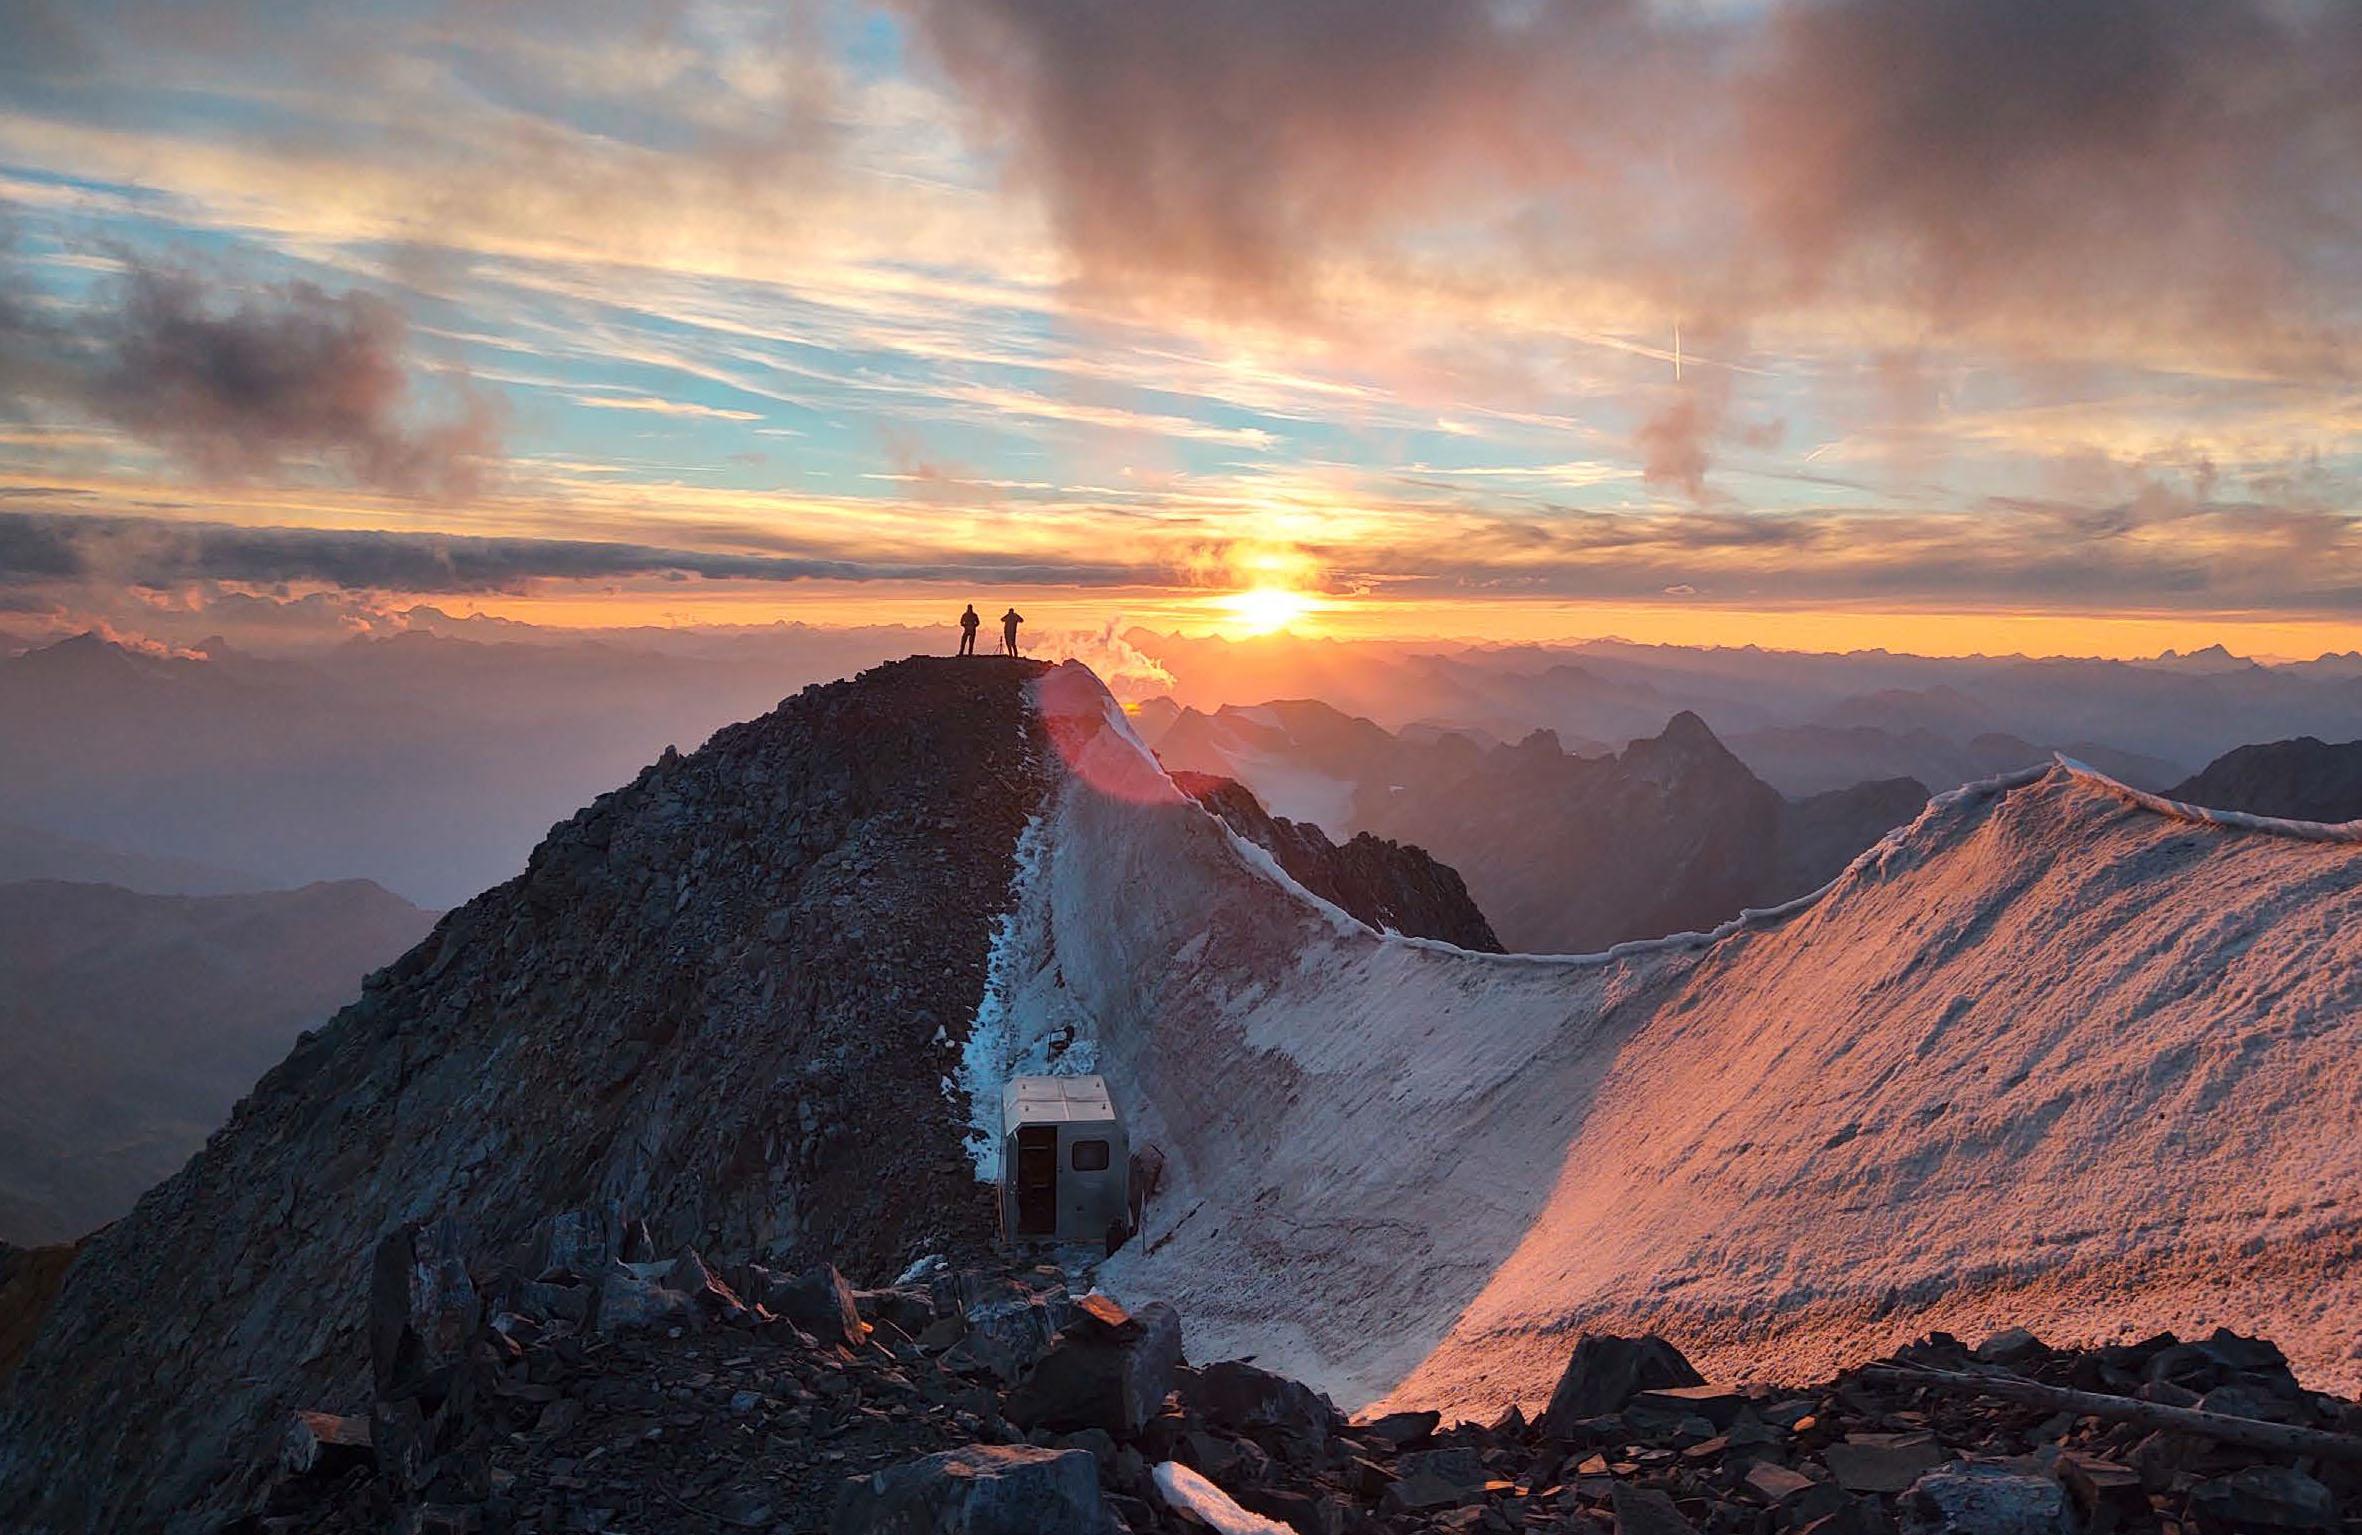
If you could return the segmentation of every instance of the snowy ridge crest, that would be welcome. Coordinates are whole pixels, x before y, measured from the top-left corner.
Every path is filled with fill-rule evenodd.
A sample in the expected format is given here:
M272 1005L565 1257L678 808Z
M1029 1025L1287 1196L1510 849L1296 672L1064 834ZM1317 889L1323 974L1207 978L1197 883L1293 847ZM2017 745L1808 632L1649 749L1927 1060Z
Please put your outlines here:
M2056 763L2074 777L2152 813L2189 822L2257 832L2311 842L2346 844L2362 844L2362 819L2334 823L2294 820L2212 808L2172 799L2127 785L2080 761L2058 753Z
M1039 807L1048 842L1010 971L1044 986L1008 1016L1028 1037L1086 1043L1141 1142L1166 1154L1166 1184L1136 1243L1101 1272L1113 1294L1180 1305L1195 1354L1252 1353L1356 1406L1442 1405L1477 1416L1548 1391L1572 1328L1665 1332L1711 1368L1810 1373L1934 1327L1975 1331L2030 1318L2072 1340L2226 1325L2279 1338L2308 1373L2349 1378L2357 1216L2311 1192L2356 1186L2357 1143L2342 1130L2362 1071L2354 962L2362 931L2362 866L2290 837L2191 837L2176 821L2122 814L2103 777L2051 762L1940 794L1823 890L1717 927L1578 957L1485 955L1345 924L1175 789L1088 671L1075 666L1036 685L1042 728L1062 758ZM2124 1219L2128 1177L2146 1190L2141 1220Z
M1442 940L1374 929L1299 883L1267 850L1239 834L1176 787L1156 757L1131 728L1118 703L1086 664L1070 660L1035 683L1035 701L1075 776L1126 799L1187 804L1218 827L1243 864L1324 917L1341 936L1445 954L1476 954ZM1489 964L1583 970L1661 955L1703 950L1740 933L1777 926L1815 907L1866 867L1880 863L1924 828L1956 811L2037 782L2053 769L2039 765L1964 784L1932 797L1918 819L1892 830L1821 887L1771 907L1749 908L1709 929L1625 941L1602 951L1577 954L1520 953L1475 955ZM2080 770L2128 794L2138 794L2086 768ZM1145 792L1150 782L1162 786L1163 793Z

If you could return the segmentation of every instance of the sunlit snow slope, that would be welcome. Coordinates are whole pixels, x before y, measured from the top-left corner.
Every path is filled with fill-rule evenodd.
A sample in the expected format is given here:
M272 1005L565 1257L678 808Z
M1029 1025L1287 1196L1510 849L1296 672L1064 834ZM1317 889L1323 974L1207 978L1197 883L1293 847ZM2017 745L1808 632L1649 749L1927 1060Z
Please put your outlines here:
M1090 673L1071 664L1042 679L1038 701L1069 768L1043 815L1040 871L1022 885L1023 992L1005 999L1010 1035L1079 1029L1169 1172L1142 1236L1106 1272L1118 1294L1178 1302L1197 1358L1252 1353L1359 1406L1383 1399L1476 1410L1544 1397L1576 1330L1659 1327L1712 1373L1803 1378L1941 1326L1961 1333L2021 1320L2062 1341L2225 1324L2273 1336L2322 1387L2362 1386L2362 1139L2362 848L2177 818L2066 767L1943 797L1814 900L1715 935L1581 959L1482 955L1370 933L1310 897L1170 787Z

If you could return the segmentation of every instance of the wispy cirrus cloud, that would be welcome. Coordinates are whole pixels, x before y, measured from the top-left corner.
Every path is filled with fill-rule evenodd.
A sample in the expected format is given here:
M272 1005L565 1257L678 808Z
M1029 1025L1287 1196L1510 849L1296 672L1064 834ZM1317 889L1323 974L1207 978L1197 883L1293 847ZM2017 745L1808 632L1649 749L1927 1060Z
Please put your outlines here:
M609 396L594 394L576 394L567 396L571 403L589 408L701 419L743 422L759 421L765 418L758 412L718 407L645 395Z

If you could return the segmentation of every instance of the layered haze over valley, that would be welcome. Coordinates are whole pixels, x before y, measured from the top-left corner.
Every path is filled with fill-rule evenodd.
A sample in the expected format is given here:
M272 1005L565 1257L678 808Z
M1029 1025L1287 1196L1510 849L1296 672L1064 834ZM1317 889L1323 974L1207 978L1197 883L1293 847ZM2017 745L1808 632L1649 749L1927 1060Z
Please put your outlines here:
M0 709L17 729L0 764L0 822L214 870L167 886L196 892L366 877L427 908L447 907L513 874L548 825L670 744L686 749L798 689L913 650L953 649L952 628L625 630L586 635L528 625L452 621L428 609L381 633L329 640L21 638L0 661ZM2144 788L2168 788L2239 745L2302 737L2350 740L2362 715L2362 653L2272 665L2212 654L2131 661L1800 653L1599 643L1554 647L1165 635L1111 626L1028 637L1038 653L1079 658L1104 673L1160 743L1181 707L1197 713L1168 744L1175 765L1241 779L1277 814L1318 825L1340 842L1363 829L1425 845L1454 790L1448 765L1506 744L1594 759L1658 736L1687 711L1754 777L1792 803L1853 790L1875 801L1859 813L1824 798L1820 818L1865 824L1901 810L1897 779L1934 791L2066 753ZM1744 880L1750 897L1834 868L1802 832L1787 842L1798 875ZM1525 946L1564 947L1577 936L1530 930ZM1582 800L1572 782L1533 792ZM70 860L38 871L76 878Z

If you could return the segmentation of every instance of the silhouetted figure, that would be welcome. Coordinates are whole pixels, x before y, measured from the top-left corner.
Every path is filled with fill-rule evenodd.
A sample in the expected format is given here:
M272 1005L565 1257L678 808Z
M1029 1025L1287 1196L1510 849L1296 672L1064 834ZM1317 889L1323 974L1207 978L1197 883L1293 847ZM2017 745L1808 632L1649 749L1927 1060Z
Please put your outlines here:
M971 656L975 654L977 635L981 620L973 606L968 604L958 622L962 631L958 654L962 656Z
M1023 621L1022 617L1013 607L1003 614L1001 620L1005 655L1015 657L1019 655L1017 636L1019 626Z

